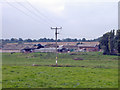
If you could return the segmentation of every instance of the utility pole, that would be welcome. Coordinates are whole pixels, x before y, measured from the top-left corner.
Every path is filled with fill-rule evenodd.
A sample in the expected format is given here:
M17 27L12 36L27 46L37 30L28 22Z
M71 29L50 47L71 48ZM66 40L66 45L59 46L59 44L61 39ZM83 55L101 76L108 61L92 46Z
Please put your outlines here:
M60 34L56 31L59 29L62 29L62 27L51 27L51 29L55 29L55 34L56 46L56 65L57 67L57 62L58 58L57 53L57 35Z

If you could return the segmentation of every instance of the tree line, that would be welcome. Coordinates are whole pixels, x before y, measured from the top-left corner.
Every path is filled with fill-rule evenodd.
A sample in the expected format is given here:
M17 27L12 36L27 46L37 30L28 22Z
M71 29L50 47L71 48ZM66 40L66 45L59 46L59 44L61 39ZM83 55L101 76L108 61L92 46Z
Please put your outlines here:
M120 53L120 29L118 30L116 30L116 34L115 35L115 30L111 30L111 31L104 34L103 35L100 39L99 43L100 41L100 48L104 50L103 54L112 55L113 54Z
M19 43L30 42L55 42L55 39L43 38L37 39L39 40L33 39L25 39L23 40L22 38L16 39L17 38L13 38L9 39L1 39L1 40L3 44L10 43L17 43L21 44ZM99 41L100 38L95 39L91 40L86 40L86 38L79 39L75 39L68 38L64 39L59 39L56 41L61 42L94 42L92 41L96 42L94 41Z

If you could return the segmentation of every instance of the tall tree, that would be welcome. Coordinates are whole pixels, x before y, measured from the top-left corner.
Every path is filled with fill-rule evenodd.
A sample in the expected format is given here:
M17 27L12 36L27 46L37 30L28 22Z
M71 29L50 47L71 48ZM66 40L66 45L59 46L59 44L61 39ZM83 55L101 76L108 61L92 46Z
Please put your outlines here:
M104 50L104 54L110 54L109 51L108 43L109 41L108 42L109 33L110 32L106 33L101 37L100 41L100 45L103 50Z
M115 35L114 37L115 33L114 34L115 30L111 30L111 32L109 32L108 41L109 53L112 54L113 54L114 48L114 39Z
M104 51L104 54L115 54L115 50L118 50L116 51L120 52L120 30L117 30L116 35L115 34L115 30L111 30L110 32L106 33L101 37L100 42L100 49L101 47Z
M119 54L120 52L120 29L118 30L117 30L115 38L115 49L117 49Z

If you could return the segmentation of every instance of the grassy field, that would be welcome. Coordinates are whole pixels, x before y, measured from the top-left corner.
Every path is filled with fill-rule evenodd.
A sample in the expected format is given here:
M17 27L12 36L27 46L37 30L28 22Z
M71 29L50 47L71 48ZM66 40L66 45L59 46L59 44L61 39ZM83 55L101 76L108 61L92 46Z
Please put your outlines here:
M8 53L3 53L2 58L2 72L3 80L2 84L3 88L118 88L118 57L116 56L102 55L102 53L98 52L91 52L87 53L76 53L75 55L71 55L67 53L62 54L58 54L58 64L62 66L77 66L75 67L56 67L46 66L49 65L55 65L55 54L53 53L32 53L28 54L16 53L12 54ZM74 58L80 58L84 60L74 60ZM31 65L35 64L42 65L40 66L33 66Z

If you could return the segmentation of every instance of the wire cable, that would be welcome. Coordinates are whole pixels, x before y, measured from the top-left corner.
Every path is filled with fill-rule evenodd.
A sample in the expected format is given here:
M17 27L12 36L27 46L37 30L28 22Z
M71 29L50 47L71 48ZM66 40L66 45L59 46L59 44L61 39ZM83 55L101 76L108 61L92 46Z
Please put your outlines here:
M6 0L5 0L8 5L16 9L27 16L32 18L34 20L41 24L41 22L37 19L31 16L27 13L18 8ZM49 26L49 25L48 24L48 26Z
M46 15L41 12L35 7L27 0L24 1L28 2L26 3L30 5L28 6L30 6L39 14L43 17L48 20L55 25L57 25L53 20L49 19Z
M20 3L15 0L17 4L18 4L27 10L29 11L27 12L29 12L37 17L41 19L50 26L51 26L51 22L50 24L47 20L46 22L45 19L44 19L40 16L33 12L25 6L24 5Z

